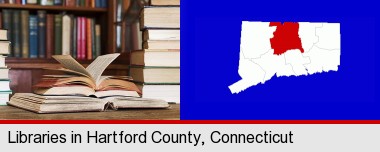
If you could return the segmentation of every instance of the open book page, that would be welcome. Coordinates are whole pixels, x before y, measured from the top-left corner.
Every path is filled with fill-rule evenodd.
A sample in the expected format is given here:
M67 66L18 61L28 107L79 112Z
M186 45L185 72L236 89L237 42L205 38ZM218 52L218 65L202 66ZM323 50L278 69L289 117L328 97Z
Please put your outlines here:
M56 60L66 68L73 71L81 73L90 77L93 76L87 71L86 70L80 63L79 63L73 58L69 55L53 55L52 57Z
M43 68L47 70L58 71L66 73L64 74L69 74L82 76L87 77L91 79L92 79L91 75L79 72L64 68L60 68L56 69L52 68Z
M85 70L89 71L88 72L95 81L97 86L98 85L100 84L100 78L102 74L109 64L117 58L120 54L119 53L115 53L113 54L109 54L100 56L95 59Z

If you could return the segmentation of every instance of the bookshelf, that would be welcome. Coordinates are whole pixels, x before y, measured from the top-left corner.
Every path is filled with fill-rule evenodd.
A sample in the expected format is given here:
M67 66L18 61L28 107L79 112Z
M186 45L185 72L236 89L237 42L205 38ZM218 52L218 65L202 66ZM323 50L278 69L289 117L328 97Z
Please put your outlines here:
M27 5L15 4L0 4L0 12L4 9L21 10L27 10L30 12L35 14L38 10L43 10L48 13L55 14L64 13L94 18L100 24L101 30L101 54L116 53L116 18L117 0L107 0L107 8L98 8L78 6L51 6L33 5L25 4ZM25 58L7 57L6 62L7 66L11 69L9 75L11 79L11 88L15 94L15 92L32 92L32 86L40 79L43 74L53 74L42 69L45 68L57 68L61 66L54 59L42 58ZM129 54L123 52L122 55L110 65L105 72L105 74L114 75L127 75L129 59ZM77 61L86 66L91 63L93 60L82 59ZM129 0L125 0L124 3L129 4Z

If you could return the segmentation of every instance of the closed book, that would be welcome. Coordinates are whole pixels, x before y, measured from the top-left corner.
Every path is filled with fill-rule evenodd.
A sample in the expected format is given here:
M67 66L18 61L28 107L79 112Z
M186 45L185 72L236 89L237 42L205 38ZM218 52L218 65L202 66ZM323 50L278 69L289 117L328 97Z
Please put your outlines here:
M131 65L150 66L158 66L175 67L179 67L180 65L180 51L178 50L153 50L145 49L147 50L132 51L131 54L130 60Z
M0 69L3 68L7 68L6 63L5 65L5 60L6 56L2 55L0 55Z
M63 4L63 1L62 3L63 0L54 0L54 3L53 1L54 5L58 5L58 6Z
M76 0L65 0L65 6L76 6Z
M22 10L21 13L21 47L22 57L24 58L28 58L29 56L29 11L27 10Z
M12 48L13 46L13 56L16 57L21 57L21 23L21 11L19 10L14 10L12 13L12 21L13 19L12 25L13 31L12 35L13 35L11 42L13 43Z
M99 24L95 25L95 44L96 56L100 56L101 54L101 28Z
M165 28L172 28L179 29L180 27L180 7L146 7L142 10L140 20L141 25L141 29L150 28L158 28L156 29Z
M10 80L8 79L0 79L0 92L9 91L10 91L10 86L9 83L10 85Z
M54 54L57 55L62 55L62 15L60 14L58 14L54 16L54 31L55 35L54 33L55 39L54 37L55 50Z
M179 6L180 4L180 0L150 0L150 5L155 6Z
M102 7L101 2L101 0L95 0L95 7L97 8L101 8Z
M78 39L78 33L77 35L78 29L78 19L77 17L73 17L72 27L73 26L71 29L72 29L72 36L71 41L72 39L71 48L71 52L72 50L71 55L74 57L72 58L77 58L77 49L78 41L77 37Z
M92 39L91 32L92 34L91 29L91 20L92 20L91 18L87 18L86 21L86 46L87 44L86 54L87 60L91 60L92 58Z
M95 19L91 19L91 45L92 55L92 59L95 59L97 57L96 53L95 34Z
M87 43L86 32L87 22L85 17L82 17L81 20L81 51L80 49L81 58L79 59L86 59L86 52L87 48L86 41Z
M2 16L3 18L1 11L0 13L0 29L3 29L3 25L2 27L3 23L2 24L3 21Z
M9 79L9 74L8 76L9 70L7 67L0 67L0 81L5 79Z
M143 37L144 41L153 40L180 40L180 30L178 29L173 30L159 29L145 29L143 33Z
M62 55L70 55L70 49L71 43L70 45L71 39L71 28L70 30L71 26L71 19L69 15L64 15L62 18Z
M10 42L8 41L0 41L0 55L8 55L10 52Z
M38 49L39 53L38 54L39 58L45 58L46 54L46 11L42 11L40 10L37 12L38 16Z
M178 67L164 67L136 66L132 65L129 69L129 73L135 82L143 83L148 84L180 84L180 68Z
M39 0L39 5L54 5L54 0Z
M12 10L8 9L3 9L2 12L2 20L3 18L2 25L3 29L6 29L8 31L7 34L7 40L12 40L12 32L13 34L12 29L13 31L12 26L12 22L11 18ZM13 50L9 50L10 52ZM11 44L10 44L11 46L13 45ZM11 53L10 56L12 55Z
M37 58L38 56L38 19L37 15L30 15L29 18L29 51L30 52L29 57L32 58Z
M180 49L180 41L178 40L149 40L143 43L144 50L145 49Z
M77 17L76 20L77 26L76 24L77 34L76 32L77 36L76 41L77 39L76 46L77 46L76 49L77 47L76 52L77 50L76 54L77 53L76 57L79 59L81 59L81 42L82 42L81 38L82 40L81 36L82 32L81 34L82 29L81 26L82 22L81 21L81 17Z
M9 40L8 37L8 30L2 29L0 29L0 39L1 41L8 40Z
M55 42L54 39L55 39L54 32L54 15L52 14L48 14L47 17L46 26L47 30L46 35L47 39L46 46L46 58L51 59L53 54L55 50L54 43Z
M142 97L144 98L159 99L164 100L168 102L180 103L180 85L162 85L158 84L154 85L145 84L141 83L143 84L137 84L138 89L139 88L142 93Z
M37 0L26 0L27 4L37 4Z
M22 0L15 0L15 4L22 4Z
M102 7L103 8L107 8L108 6L108 0L101 0L102 5L101 3Z

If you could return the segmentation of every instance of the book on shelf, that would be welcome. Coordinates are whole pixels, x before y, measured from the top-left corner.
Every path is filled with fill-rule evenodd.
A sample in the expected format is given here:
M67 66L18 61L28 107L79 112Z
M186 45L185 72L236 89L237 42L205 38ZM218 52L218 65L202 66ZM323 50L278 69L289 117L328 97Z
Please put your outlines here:
M29 11L25 10L22 10L21 13L21 27L20 31L21 39L21 57L26 58L30 57L29 56Z
M105 8L109 5L107 5L108 0L1 0L0 3L5 4L14 4L25 5L30 4L46 6L71 6L82 7L101 8Z
M92 60L101 54L101 28L94 18L80 16L76 16L69 14L48 14L44 11L38 10L35 16L33 12L32 14L27 10L20 10L4 9L2 11L0 21L3 27L9 31L6 38L9 38L12 42L10 52L10 56L28 58L51 58L52 55L72 55L76 58L84 60ZM5 34L5 31L0 34Z
M128 108L132 109L139 108L168 108L169 104L165 101L156 99L136 98L132 97L117 97L103 98L101 99L88 97L70 96L43 96L30 93L16 93L10 100L7 104L13 106L23 109L31 111L37 113L52 113L75 112L102 111L124 109Z
M139 66L131 65L130 68L130 72L129 70L130 75L133 79L133 81L141 83L154 84L180 84L180 68L178 67L169 67L149 66Z
M40 10L38 12L37 10L38 21L38 25L37 23L38 29L38 48L38 57L41 58L45 58L46 52L46 11Z
M179 67L180 65L180 52L179 50L161 49L147 49L143 50L131 51L131 57L130 62L132 65L147 66L154 66Z
M51 70L60 71L68 74L66 75L44 75L41 81L34 85L34 93L42 95L72 95L93 96L97 97L114 96L131 96L138 97L141 93L135 84L131 81L130 77L124 76L102 76L103 72L109 64L120 55L116 53L114 54L103 55L98 57L86 68L85 68L69 55L58 55L52 56L65 68L55 69L48 69Z
M140 23L141 25L141 29L150 28L158 28L156 29L165 28L180 28L180 7L164 6L166 7L156 7L148 6L143 9L141 13Z
M32 58L37 58L38 56L38 23L38 19L37 15L30 15L29 18L29 57ZM50 39L48 44L50 45L51 43ZM49 33L51 34L50 31ZM50 47L49 48L50 50Z

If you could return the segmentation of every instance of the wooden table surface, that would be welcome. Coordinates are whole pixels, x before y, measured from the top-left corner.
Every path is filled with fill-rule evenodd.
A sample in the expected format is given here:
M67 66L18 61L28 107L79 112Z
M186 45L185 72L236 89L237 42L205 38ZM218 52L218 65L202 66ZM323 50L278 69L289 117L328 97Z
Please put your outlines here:
M174 119L178 121L180 112L180 104L171 104L171 107L167 109L120 109L116 111L94 112L69 113L45 114L38 114L10 106L0 106L0 119L13 120L21 119L24 120L153 120L170 120Z

